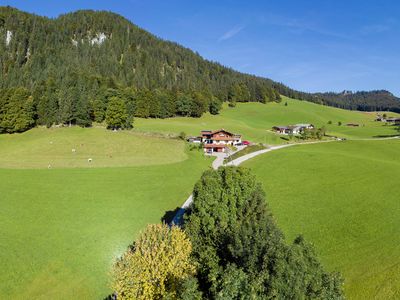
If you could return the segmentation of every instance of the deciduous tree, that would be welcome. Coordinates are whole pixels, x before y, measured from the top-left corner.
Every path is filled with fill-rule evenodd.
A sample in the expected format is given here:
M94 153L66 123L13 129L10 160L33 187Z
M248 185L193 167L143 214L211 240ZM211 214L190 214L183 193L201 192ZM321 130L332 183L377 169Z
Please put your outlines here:
M227 167L206 171L195 186L193 194L194 200L189 212L185 219L185 229L193 243L193 255L198 264L198 275L199 285L205 296L214 299L305 299L309 298L324 299L343 299L342 282L338 275L325 272L318 260L310 245L301 238L296 239L292 245L287 245L284 236L277 226L265 201L265 195L260 184L255 179L248 169L233 167Z
M126 106L124 102L121 98L117 97L111 97L109 101L106 113L106 121L108 128L112 129L127 128L127 124L126 124L128 117L127 111L126 110Z
M190 256L192 249L191 242L183 231L179 228L174 226L170 227L164 224L157 224L153 225L149 225L139 236L131 247L115 264L113 270L113 281L112 288L117 294L119 299L175 299L184 294L186 299L190 295L199 295L196 282L192 277L195 272L195 267L191 261Z

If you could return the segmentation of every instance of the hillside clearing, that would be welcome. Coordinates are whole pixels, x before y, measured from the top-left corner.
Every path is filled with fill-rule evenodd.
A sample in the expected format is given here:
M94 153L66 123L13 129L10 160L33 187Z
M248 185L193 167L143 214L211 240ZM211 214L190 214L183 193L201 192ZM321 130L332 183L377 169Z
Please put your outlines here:
M327 130L327 134L354 139L371 138L381 136L389 136L398 134L395 127L379 122L374 121L376 114L372 113L345 110L287 98L283 97L282 103L269 103L265 104L257 103L238 103L235 108L230 108L226 104L219 115L214 115L206 114L199 118L190 118L182 117L166 119L135 119L135 126L136 130L146 132L158 132L178 134L182 131L189 135L199 135L200 130L206 130L223 128L232 132L242 134L243 139L266 144L280 144L288 142L280 136L270 131L272 127L278 125L287 125L301 123L311 123L318 127L326 126ZM356 123L360 125L359 127L349 127L344 124L348 123ZM337 122L343 122L340 127ZM328 124L330 120L333 124ZM288 105L284 106L287 101Z

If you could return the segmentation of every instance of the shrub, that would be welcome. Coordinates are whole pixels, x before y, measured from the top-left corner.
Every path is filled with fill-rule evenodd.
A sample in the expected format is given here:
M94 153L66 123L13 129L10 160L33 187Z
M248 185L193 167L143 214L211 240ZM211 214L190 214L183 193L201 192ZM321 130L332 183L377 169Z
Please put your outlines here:
M178 138L182 140L186 140L187 136L185 132L184 133L183 131L179 133Z

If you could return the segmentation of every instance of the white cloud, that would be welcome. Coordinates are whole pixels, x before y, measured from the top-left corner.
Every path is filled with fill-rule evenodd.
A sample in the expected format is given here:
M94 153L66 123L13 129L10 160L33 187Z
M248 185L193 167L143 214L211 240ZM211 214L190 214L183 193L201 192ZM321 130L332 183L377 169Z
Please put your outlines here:
M217 40L222 41L230 39L236 35L240 32L246 27L242 25L237 25L235 26L223 34L223 35Z

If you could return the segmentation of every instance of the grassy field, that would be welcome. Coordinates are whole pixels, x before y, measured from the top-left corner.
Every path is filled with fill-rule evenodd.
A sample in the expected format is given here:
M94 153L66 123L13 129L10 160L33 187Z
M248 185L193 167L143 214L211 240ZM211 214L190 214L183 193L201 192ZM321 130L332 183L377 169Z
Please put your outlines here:
M244 166L252 168L262 182L267 193L267 199L279 225L291 240L300 232L310 241L314 243L323 262L329 269L341 271L345 278L345 291L349 299L400 299L400 162L399 158L400 148L400 140L389 140L385 141L351 141L299 146L273 152L246 162Z
M166 211L173 210L185 200L203 171L211 164L211 159L205 157L198 151L188 151L181 141L139 136L131 133L109 133L99 129L88 129L72 128L45 131L38 129L20 135L0 136L0 164L3 168L0 172L0 299L103 299L108 294L108 273L113 260L122 253L146 224L159 221ZM83 152L81 161L75 157L70 160L70 149L73 145ZM91 168L61 168L61 166L69 167L86 166L86 154L94 157ZM49 148L48 154L55 167L47 170L47 156L42 153ZM102 159L107 148L114 150L112 160ZM46 165L44 169L20 169L25 164L30 168ZM124 160L130 167L118 167ZM80 141L84 141L83 149L78 148ZM5 170L5 166L18 168ZM98 165L109 168L92 168ZM151 150L155 143L157 150Z
M36 128L21 134L5 135L0 135L0 168L47 168L50 164L52 168L91 167L110 167L143 166L175 163L187 159L187 155L184 151L184 143L172 139L162 138L150 135L140 134L130 131L110 131L103 128L92 128L88 129L77 127L70 128ZM89 158L93 160L89 163Z
M244 135L244 139L271 144L287 142L268 130L274 125L310 122L318 126L327 125L330 134L356 139L396 134L395 128L372 121L375 114L347 111L289 99L285 99L282 103L265 105L257 103L240 104L234 109L225 107L219 116L206 115L201 118L135 119L135 130L113 132L100 128L37 128L21 134L0 135L0 265L0 298L25 299L89 299L105 297L108 292L108 272L112 262L126 247L146 224L159 221L166 211L173 210L185 200L204 169L210 167L211 161L197 151L189 151L182 141L160 137L157 133L176 135L182 131L195 136L202 129L224 128ZM300 146L266 155L249 163L265 182L271 204L280 224L291 239L295 233L303 232L317 245L325 263L332 269L340 269L346 277L346 289L349 296L372 296L386 289L385 295L398 294L399 278L399 256L398 205L399 185L393 185L399 174L398 161L399 141L359 142ZM338 121L359 123L361 127L353 128L336 125Z
M300 123L311 123L318 127L326 126L329 134L355 139L366 138L383 135L393 135L397 133L393 126L387 126L380 122L374 122L376 114L354 111L344 110L315 104L308 102L284 98L280 104L274 103L263 104L259 103L240 103L234 108L229 108L226 104L219 115L214 116L209 114L206 114L200 118L143 119L135 119L135 124L136 130L150 132L179 133L183 131L190 135L199 135L200 130L205 129L216 129L223 128L234 132L243 134L244 139L269 144L279 144L287 142L270 131L273 125L286 125ZM344 126L348 123L358 123L360 127L352 127ZM343 125L338 127L339 120ZM327 123L331 121L331 126ZM287 101L288 105L284 106Z
M228 157L225 158L224 161L227 162L234 160L242 156L258 151L265 149L267 149L264 145L260 144L252 144L254 145L250 145L245 148L234 153Z

